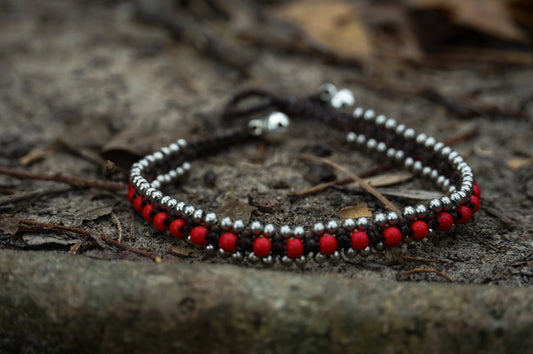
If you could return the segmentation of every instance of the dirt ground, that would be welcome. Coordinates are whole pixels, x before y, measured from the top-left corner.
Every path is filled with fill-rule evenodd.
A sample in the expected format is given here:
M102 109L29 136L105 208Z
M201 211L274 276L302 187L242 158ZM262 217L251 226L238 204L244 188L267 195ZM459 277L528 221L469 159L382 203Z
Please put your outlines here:
M338 264L307 264L305 268L272 265L275 270L316 274L339 274L343 277L407 281L449 282L439 272L458 283L476 283L528 287L533 281L533 128L533 65L496 63L485 58L420 65L401 61L385 64L367 62L353 63L326 59L320 55L269 45L246 45L246 67L220 59L191 40L178 39L169 27L135 17L138 3L106 1L0 1L0 166L38 173L61 173L87 178L127 181L127 166L136 158L182 137L190 140L211 135L224 126L217 116L234 93L245 87L263 87L282 94L304 96L315 92L321 84L327 81L354 91L357 102L442 140L461 136L472 131L453 145L472 166L482 190L482 206L474 221L450 236L435 236L425 242L403 245L399 248ZM353 150L344 144L345 133L324 129L320 123L295 121L286 139L276 143L246 145L194 163L189 178L168 191L206 209L236 212L240 217L283 225L307 225L326 220L343 208L367 202L370 208L374 203L359 189L337 186L303 198L291 198L290 194L318 184L309 174L332 174L342 179L342 173L317 166L310 169L297 155L326 153L327 157L358 174L380 163L371 157ZM6 225L14 218L78 227L105 235L134 248L156 252L165 263L223 263L229 261L209 256L189 245L176 242L170 235L157 232L138 215L134 215L124 192L114 193L98 188L79 189L48 181L26 180L0 175L0 247L21 250L59 250L99 259L153 260L117 248L103 247L90 238L73 233L11 232ZM449 102L460 96L483 108L464 115ZM398 190L433 189L429 183L416 179L390 187ZM269 208L252 207L258 200L268 204ZM392 199L400 205L413 201ZM245 124L240 120L225 125ZM439 93L440 100L427 93ZM265 267L246 263L245 267Z

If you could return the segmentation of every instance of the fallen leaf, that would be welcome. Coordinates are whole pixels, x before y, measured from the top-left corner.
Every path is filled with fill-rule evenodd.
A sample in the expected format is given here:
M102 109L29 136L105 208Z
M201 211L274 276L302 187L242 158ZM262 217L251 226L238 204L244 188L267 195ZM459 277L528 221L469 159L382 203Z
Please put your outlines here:
M363 180L370 185L374 187L381 187L388 186L405 182L413 178L413 174L409 172L405 171L396 171L398 172L386 173L372 177L364 178ZM348 186L358 186L358 182L353 182Z
M358 204L360 205L351 206L343 208L336 213L336 217L337 216L344 219L351 218L355 219L361 217L371 217L372 215L371 211L369 210L367 206L363 204Z
M325 49L341 58L348 59L357 59L370 56L372 51L364 26L357 10L350 2L342 0L325 1L323 0L310 0L308 1L296 1L286 2L275 10L278 16L300 28L314 41Z
M506 162L506 167L514 171L516 171L520 169L525 166L529 165L533 163L533 159L531 158L512 158Z
M13 235L17 233L19 228L19 219L13 217L9 217L2 215L0 215L0 232L7 235Z
M428 200L442 197L442 193L438 192L422 190L414 190L410 189L404 190L389 188L379 188L378 191L382 194L388 196L417 200Z

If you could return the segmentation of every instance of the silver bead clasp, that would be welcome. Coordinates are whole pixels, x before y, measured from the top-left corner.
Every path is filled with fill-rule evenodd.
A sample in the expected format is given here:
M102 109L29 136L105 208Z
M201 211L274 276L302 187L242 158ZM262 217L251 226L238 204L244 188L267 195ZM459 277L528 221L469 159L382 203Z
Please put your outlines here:
M266 136L277 135L281 133L285 132L290 124L290 120L288 116L283 113L279 112L272 112L268 118L262 119L256 119L252 120L248 123L248 127L252 135L259 136Z

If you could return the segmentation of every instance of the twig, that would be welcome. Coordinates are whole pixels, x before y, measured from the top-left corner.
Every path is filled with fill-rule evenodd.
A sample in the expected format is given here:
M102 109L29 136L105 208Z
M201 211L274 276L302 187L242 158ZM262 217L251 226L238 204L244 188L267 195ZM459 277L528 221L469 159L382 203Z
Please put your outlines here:
M89 188L93 187L106 189L114 192L123 191L125 187L124 183L107 180L99 180L66 175L60 172L55 174L49 174L35 173L12 169L6 167L0 166L0 174L7 175L20 179L30 179L59 182L68 184L72 186L83 188Z
M416 273L433 273L437 274L446 279L450 282L453 282L453 279L439 271L435 269L416 268L405 272L403 273L406 275L410 275Z
M14 203L29 199L35 199L45 195L61 193L69 190L71 188L64 186L57 187L48 189L41 188L33 191L27 192L16 193L11 195L0 197L0 205Z
M114 212L111 212L111 216L113 217L113 221L114 220L117 227L118 233L118 242L121 243L122 241L122 226L117 216Z
M399 215L401 215L401 211L391 202L374 188L357 175L352 173L347 169L340 165L332 161L327 159L304 154L301 154L297 156L302 159L313 161L328 165L348 175L354 181L358 183L361 188L365 190L371 194L379 200L389 209L395 211Z
M436 263L440 263L440 261L438 260L431 259L420 257L414 257L402 255L400 255L400 258L411 261L418 261Z
M89 237L93 239L98 239L105 242L107 244L129 252L137 254L146 257L150 258L157 263L161 262L161 258L152 252L143 251L136 248L131 247L106 236L83 229L61 225L52 224L33 221L21 219L19 219L17 224L21 225L28 226L27 231L33 231L37 230L41 231L46 230L50 230L59 232L62 231L67 231L83 235Z

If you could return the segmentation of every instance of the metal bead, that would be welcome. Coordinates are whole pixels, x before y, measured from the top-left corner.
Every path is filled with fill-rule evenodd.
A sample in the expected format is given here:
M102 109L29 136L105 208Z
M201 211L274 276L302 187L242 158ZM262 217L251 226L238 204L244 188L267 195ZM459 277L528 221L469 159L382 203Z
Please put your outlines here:
M434 147L437 142L435 138L433 137L428 137L425 142L424 144L426 148L431 149Z
M151 198L152 202L157 203L159 203L163 196L164 196L162 192L158 190L157 189L154 193L153 191Z
M451 183L449 179L445 179L442 185L443 189L445 190L449 187Z
M445 196L444 196L440 198L440 202L442 203L443 210L444 209L446 210L451 208L452 206L452 201L449 197Z
M176 143L172 143L167 147L172 151L170 152L175 153L179 152L180 148L178 144Z
M221 220L220 224L223 230L225 231L229 231L232 227L233 224L231 218L227 217L225 217Z
M460 163L456 166L457 170L458 170L462 173L464 168L468 167L468 164L464 161Z
M417 214L415 208L411 206L406 206L405 208L404 206L403 214L405 217L411 220L415 218Z
M203 223L204 211L200 209L198 209L194 211L193 216L193 221L197 224Z
M411 128L409 128L404 131L403 135L405 139L411 139L415 138L416 134L415 130Z
M270 237L275 233L276 229L274 225L272 224L268 224L264 226L263 233L265 237Z
M456 205L459 205L461 201L461 197L456 191L454 194L453 192L450 196L451 201Z
M212 254L216 253L216 251L213 245L209 244L207 245L206 245L205 249L207 253Z
M356 225L355 221L351 218L348 218L343 221L342 226L346 229L351 232L352 231L355 229Z
M251 135L255 136L259 136L263 135L264 131L264 125L262 120L260 119L253 119L255 120L251 120L248 124L248 130Z
M291 226L286 225L282 225L284 226L281 226L280 231L281 235L286 238L290 237L292 235L292 231L290 227Z
M399 216L396 212L392 211L387 214L387 221L389 225L395 225L399 220Z
M353 115L354 118L359 118L363 117L363 115L365 111L362 107L358 107L354 110Z
M221 248L220 247L217 251L218 255L224 258L225 258L231 255L231 253L226 252Z
M450 193L453 193L457 191L457 190L456 186L451 185L448 189L449 194Z
M274 112L269 115L266 121L266 129L268 134L277 133L281 133L287 130L288 126L290 125L290 121L288 116L283 113L279 112Z
M421 144L421 145L425 144L426 139L428 138L426 134L422 133L420 135L419 133L417 137L416 138L416 143Z
M325 228L323 224L321 223L317 223L313 225L313 232L318 235L322 235L324 232Z
M437 142L434 146L433 148L434 152L439 153L445 146L446 145L442 142Z
M437 212L437 213L441 211L443 206L442 205L441 201L438 199L433 199L429 201L428 206L432 211Z
M458 191L457 193L460 195L461 199L460 198L460 203L463 203L468 200L468 196L469 197L467 193L463 191Z
M332 234L336 232L338 228L339 225L338 224L335 220L329 220L326 226L328 233Z
M183 214L186 216L192 216L195 211L195 207L191 205L189 205L185 207L184 210Z
M373 110L369 109L370 110L366 110L364 114L364 119L368 121L372 121L375 117L375 112Z
M387 150L387 147L385 143L383 142L379 142L376 148L376 149L378 152L383 153Z
M160 149L161 152L165 157L171 155L172 152L169 147L165 146Z
M162 197L160 201L161 206L166 207L167 207L167 205L168 201L172 199L170 196L166 196L166 195Z
M252 252L248 255L247 260L248 260L252 262L252 263L256 263L261 260L260 259L254 252Z
M179 214L183 214L184 210L184 209L186 205L184 202L178 202L175 208L176 212Z
M185 171L189 171L191 167L191 164L190 163L186 161L186 163L185 161L182 165L182 167Z
M151 196L153 192L157 191L157 189L153 187L151 187L146 190L146 197L150 199L151 199Z
M448 156L448 160L451 161L453 161L455 158L460 156L458 152L456 151L452 151Z
M170 211L174 210L175 207L177 203L178 203L176 199L171 198L171 199L167 201L166 206L166 208Z
M159 151L157 151L153 153L153 158L154 156L155 161L162 161L164 159L164 155Z
M161 182L158 180L154 180L151 184L152 188L158 189L161 188Z
M329 256L330 261L335 262L333 263L337 263L341 260L341 256L339 252L337 251L334 252L334 253Z
M138 163L142 166L143 170L144 169L148 167L149 167L150 163L146 158L141 159Z
M212 226L216 224L218 220L216 213L212 212L211 212L207 214L206 215L204 219L205 223L209 226Z
M463 164L464 160L462 156L458 156L456 157L451 161L454 166L459 166L462 162Z
M378 126L384 126L387 121L387 117L384 115L381 114L376 117L375 124Z
M403 135L403 134L407 128L406 127L404 124L401 124L396 127L395 131L397 135Z
M350 132L348 133L346 138L348 143L354 143L356 140L357 136L358 135L353 132Z
M140 193L143 194L147 191L148 188L152 188L150 183L145 182L138 184L138 188L137 188Z
M233 230L235 233L239 233L243 231L245 228L245 223L241 220L235 220L233 224Z
M258 235L262 233L263 231L263 225L258 221L253 221L250 226L250 230L256 235Z
M386 121L385 126L385 128L388 130L393 130L397 127L397 123L394 119L390 118Z
M324 263L327 259L326 256L321 253L317 253L314 257L315 262L320 264Z
M366 136L365 136L361 134L359 135L358 135L356 139L356 143L361 146L365 144L366 142Z
M404 151L400 150L398 150L395 155L394 158L397 162L401 162L405 157L405 155Z
M385 244L384 246L383 242L380 241L374 244L374 249L377 251L383 251L385 248Z
M411 157L407 157L406 159L405 157L404 165L406 169L411 170L415 162L413 158Z
M353 258L357 256L357 251L352 248L348 248L348 249L344 251L344 255L348 258Z
M379 226L385 226L386 222L387 222L387 218L386 214L382 213L376 213L374 216L373 220L375 224L376 224Z
M432 173L432 168L428 166L424 166L426 167L423 167L422 172L422 176L426 178L430 177L431 171Z
M333 95L330 102L331 106L338 109L353 106L355 102L355 99L353 94L350 90L346 89L341 89Z
M294 235L298 237L303 237L305 233L305 231L303 227L301 226L296 226L294 229Z
M359 217L356 221L356 225L358 229L362 231L363 230L367 227L369 222L367 217Z
M402 242L409 243L411 243L413 240L411 236L409 235L403 235L402 238Z
M366 144L366 147L370 150L372 150L376 148L378 143L377 142L375 139L369 139Z
M269 255L270 256L268 256L264 258L262 258L263 265L264 264L270 265L273 264L274 260L274 258L273 257Z
M151 165L156 162L156 160L154 156L152 155L154 154L149 154L151 155L147 155L145 158L148 162L149 165ZM148 165L147 167L149 167Z
M430 174L429 177L430 178L433 180L435 180L439 177L439 173L438 170L434 169L433 168Z
M421 218L425 217L427 215L428 211L427 207L426 206L422 204L419 204L415 206L415 211L418 217Z
M436 183L439 186L443 186L444 182L446 179L446 177L442 175L441 175L437 178Z
M322 85L321 85L319 89L319 97L322 101L326 102L330 100L337 92L337 87L330 83L326 83Z
M364 257L366 257L370 255L371 253L372 252L370 247L368 246L364 249L359 251L360 255Z
M300 266L300 267L304 266L307 262L307 257L303 255L301 256L300 257L295 259L296 264Z
M440 152L440 155L444 158L445 158L453 151L449 146L445 146L445 148L444 146Z
M243 255L240 251L236 251L236 252L232 254L232 259L236 261L239 261L243 259Z
M169 178L170 176L171 181L177 179L179 176L175 170L170 170L168 173Z
M395 158L397 150L393 148L388 148L386 152L386 155L388 159L393 160Z
M187 145L187 143L185 139L178 139L176 142L181 149L185 148Z
M285 265L289 265L293 263L295 261L287 256L283 256L281 259L281 263Z
M414 173L416 174L420 174L422 172L423 166L422 162L420 161L415 161L412 168Z

